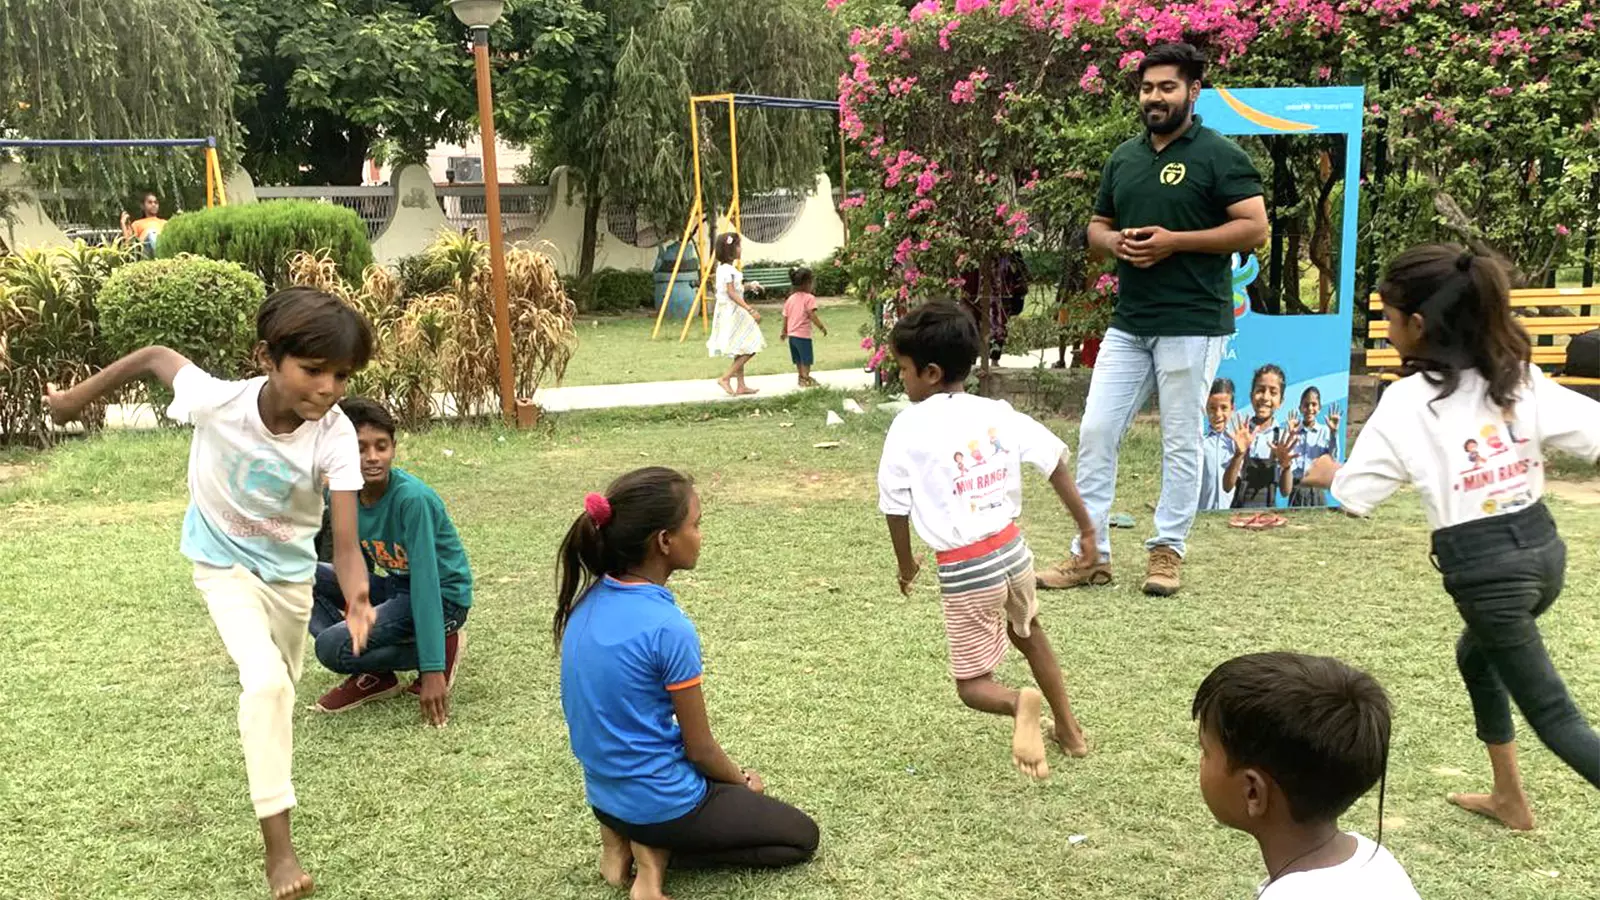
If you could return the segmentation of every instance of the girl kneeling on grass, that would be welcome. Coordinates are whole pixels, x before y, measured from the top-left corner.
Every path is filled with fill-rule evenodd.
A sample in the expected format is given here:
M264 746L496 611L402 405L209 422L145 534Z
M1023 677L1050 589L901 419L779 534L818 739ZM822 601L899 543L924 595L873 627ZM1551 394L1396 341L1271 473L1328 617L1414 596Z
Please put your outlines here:
M1530 339L1511 313L1508 278L1501 264L1451 245L1432 244L1413 248L1393 260L1379 288L1391 342L1403 359L1408 376L1387 389L1342 469L1327 455L1315 460L1301 484L1328 488L1349 513L1366 516L1405 483L1416 485L1432 530L1431 557L1466 626L1457 646L1458 666L1471 701L1479 739L1487 745L1494 783L1489 794L1450 794L1449 801L1523 831L1535 824L1517 764L1511 706L1513 700L1543 742L1582 777L1600 789L1600 735L1583 719L1546 651L1536 621L1561 593L1567 550L1542 499L1545 447L1554 447L1592 462L1600 459L1600 404L1554 383L1532 364Z
M602 827L601 875L614 886L625 886L636 864L630 900L661 900L665 867L691 868L716 866L781 867L809 861L819 843L818 825L804 813L767 795L760 775L735 765L711 733L702 688L702 666L697 632L664 584L675 571L693 569L699 560L701 503L689 478L669 468L644 468L620 477L604 495L591 493L559 550L560 586L553 628L561 659L561 699L572 748L584 771L587 799Z

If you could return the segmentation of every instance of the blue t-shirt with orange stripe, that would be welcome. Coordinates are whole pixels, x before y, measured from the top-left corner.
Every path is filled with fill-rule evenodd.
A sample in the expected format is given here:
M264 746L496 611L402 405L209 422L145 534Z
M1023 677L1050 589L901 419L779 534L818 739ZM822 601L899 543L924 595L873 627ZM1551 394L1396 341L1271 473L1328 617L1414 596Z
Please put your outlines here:
M702 666L697 631L666 588L653 584L623 583L607 576L595 584L575 606L561 641L561 700L572 749L583 769L588 803L610 816L633 824L656 824L681 817L696 809L708 790L706 777L688 760L680 728L675 719L671 692L701 684Z

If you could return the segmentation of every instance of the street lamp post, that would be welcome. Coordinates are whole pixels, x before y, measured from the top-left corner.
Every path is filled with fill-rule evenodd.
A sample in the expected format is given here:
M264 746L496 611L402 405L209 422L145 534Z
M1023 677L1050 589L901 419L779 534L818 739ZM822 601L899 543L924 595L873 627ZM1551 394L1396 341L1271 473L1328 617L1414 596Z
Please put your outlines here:
M451 0L452 11L460 21L470 29L475 59L478 110L481 124L483 171L488 232L502 411L506 424L513 427L517 424L509 308L504 255L503 224L501 216L489 57L489 29L502 16L504 0Z

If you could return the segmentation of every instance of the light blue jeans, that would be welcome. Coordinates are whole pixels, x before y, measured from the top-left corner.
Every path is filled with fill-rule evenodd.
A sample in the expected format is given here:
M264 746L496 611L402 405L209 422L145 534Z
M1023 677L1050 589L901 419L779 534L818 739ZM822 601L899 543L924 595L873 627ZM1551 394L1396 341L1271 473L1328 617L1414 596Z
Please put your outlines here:
M1196 515L1199 501L1205 402L1217 371L1226 339L1222 337L1140 337L1112 328L1106 334L1094 367L1079 437L1077 483L1096 530L1100 560L1109 563L1111 551L1109 518L1115 495L1119 450L1124 436L1153 391L1157 392L1163 440L1162 488L1154 520L1156 535L1146 542L1146 548L1170 547L1181 556L1186 552L1186 538ZM1073 553L1080 551L1074 539Z

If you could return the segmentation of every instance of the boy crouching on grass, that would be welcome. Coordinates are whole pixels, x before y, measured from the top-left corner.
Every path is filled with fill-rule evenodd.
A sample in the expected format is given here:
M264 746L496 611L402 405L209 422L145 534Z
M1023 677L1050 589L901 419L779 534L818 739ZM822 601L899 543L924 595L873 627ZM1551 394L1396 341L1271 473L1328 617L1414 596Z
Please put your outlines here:
M393 466L396 449L394 420L382 406L363 398L349 398L339 405L358 437L363 486L359 494L358 527L360 545L369 563L383 573L370 575L370 594L377 611L364 651L357 656L344 615L344 597L331 566L319 564L315 585L315 605L309 626L318 659L328 670L351 676L319 699L315 709L336 714L401 692L397 671L418 671L409 691L418 696L424 720L435 727L448 723L448 694L453 685L464 642L463 629L472 600L472 575L458 534L439 496L418 478Z
M1095 548L1093 526L1067 464L1067 446L1047 428L1003 402L966 394L963 384L982 348L974 319L958 305L943 301L925 303L899 321L889 338L907 394L914 405L897 416L887 435L879 471L880 500L898 561L900 589L908 594L921 566L912 556L910 525L936 552L951 670L960 700L973 709L1014 718L1013 759L1018 770L1038 780L1050 774L1041 731L1041 699L1047 699L1055 718L1053 737L1065 753L1078 758L1088 753L1087 741L1070 707L1062 673L1038 618L1032 554L1015 522L1021 511L1022 465L1025 461L1045 473L1079 528L1084 548ZM994 673L1005 655L1008 640L1023 653L1040 688L1010 689L995 680Z

